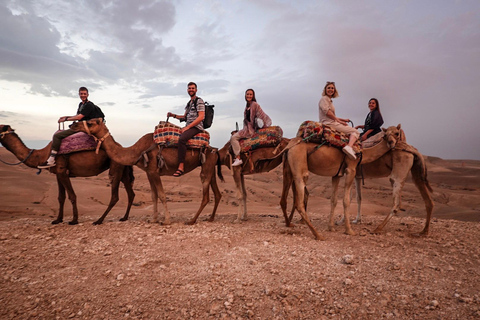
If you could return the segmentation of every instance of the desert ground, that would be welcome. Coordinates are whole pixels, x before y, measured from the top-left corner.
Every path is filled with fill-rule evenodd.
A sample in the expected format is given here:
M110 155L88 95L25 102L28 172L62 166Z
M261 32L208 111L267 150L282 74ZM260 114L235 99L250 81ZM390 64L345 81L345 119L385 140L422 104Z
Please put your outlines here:
M219 182L222 198L214 223L205 221L213 207L213 196L196 225L190 226L184 224L196 211L200 203L201 189L198 169L180 178L162 177L173 224L167 226L152 222L153 213L149 185L144 173L135 167L135 199L129 221L119 222L126 208L126 193L122 186L119 202L102 225L91 225L105 210L110 197L109 178L106 172L96 177L72 179L78 199L80 225L70 226L71 206L67 201L64 223L51 225L58 212L56 177L45 170L40 174L24 165L12 166L0 163L0 319L480 319L480 161L464 160L447 160L426 156L435 205L430 236L419 238L410 234L422 230L425 220L424 203L409 177L404 189L401 212L390 221L381 235L371 233L389 212L392 201L389 179L365 180L362 224L353 226L357 236L344 235L342 225L333 232L326 231L330 202L330 179L311 175L308 184L310 195L308 211L314 225L327 240L317 242L308 228L295 216L295 228L286 228L279 204L282 178L281 167L264 174L246 176L249 220L234 225L239 205L231 172L222 166L225 182ZM0 160L16 162L16 158L2 147L0 151ZM350 215L355 216L357 208L353 197ZM340 201L335 214L339 216L343 209Z

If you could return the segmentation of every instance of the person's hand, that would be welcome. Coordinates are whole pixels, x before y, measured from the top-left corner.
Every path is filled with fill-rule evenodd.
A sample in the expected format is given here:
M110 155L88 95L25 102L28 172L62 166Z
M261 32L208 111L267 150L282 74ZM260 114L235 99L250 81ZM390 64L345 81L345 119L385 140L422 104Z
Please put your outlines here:
M181 133L183 133L189 129L188 127L184 127L181 129Z
M60 123L65 122L68 117L66 116L62 117L60 117L58 121L58 123Z
M167 117L174 117L174 114L170 112L168 112L167 115Z

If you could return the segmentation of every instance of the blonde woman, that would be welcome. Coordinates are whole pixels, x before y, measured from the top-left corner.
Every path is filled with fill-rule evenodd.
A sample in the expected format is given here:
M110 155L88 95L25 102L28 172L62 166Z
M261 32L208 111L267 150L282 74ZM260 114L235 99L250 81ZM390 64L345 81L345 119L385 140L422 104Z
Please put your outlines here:
M347 156L353 160L355 160L356 156L354 151L352 147L359 137L358 131L354 128L348 125L351 119L346 119L337 117L335 112L335 108L333 104L332 99L338 97L339 95L334 82L327 82L324 88L322 93L322 97L319 102L319 119L321 123L334 129L341 132L345 133L349 135L349 144L342 149Z

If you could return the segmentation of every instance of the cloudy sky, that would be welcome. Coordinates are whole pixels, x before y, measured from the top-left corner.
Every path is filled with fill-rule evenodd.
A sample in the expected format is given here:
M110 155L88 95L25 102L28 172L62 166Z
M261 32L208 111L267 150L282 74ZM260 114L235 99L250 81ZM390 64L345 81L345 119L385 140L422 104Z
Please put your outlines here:
M293 137L303 120L318 120L318 104L325 81L335 81L340 95L334 102L338 116L351 119L355 125L364 123L370 97L378 98L386 126L401 124L407 134L407 141L426 155L450 159L480 159L479 125L480 119L480 0L381 0L375 1L337 0L198 0L194 1L116 0L0 0L0 123L11 125L30 147L38 148L33 140L50 140L60 116L75 114L78 103L78 87L85 86L90 89L90 100L103 108L111 134L125 146L129 146L144 134L152 131L158 122L166 119L167 111L182 113L187 100L186 86L189 81L198 83L198 95L215 106L215 120L210 132L212 146L222 147L237 123L242 124L245 89L254 88L259 103L275 124L281 126L286 137Z

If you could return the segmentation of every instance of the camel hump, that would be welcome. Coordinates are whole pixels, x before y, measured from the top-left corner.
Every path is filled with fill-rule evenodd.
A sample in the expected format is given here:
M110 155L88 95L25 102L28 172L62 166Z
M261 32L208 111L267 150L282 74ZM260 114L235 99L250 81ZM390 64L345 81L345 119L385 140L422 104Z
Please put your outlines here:
M252 137L248 138L241 139L239 140L242 153L243 152L249 152L255 150L259 148L268 147L276 147L282 140L283 134L283 130L278 126L270 126L265 128L259 129Z
M338 148L342 148L348 145L349 139L349 135L345 133L336 130L328 126L321 124L320 122L310 121L307 120L302 123L297 131L297 137L302 139L307 142L315 143L320 144L326 144ZM360 153L362 149L362 145L358 139L353 146L354 153Z
M158 145L169 147L177 147L178 143L181 133L181 128L178 126L169 122L161 121L155 128L153 136L154 142ZM210 135L207 131L203 130L192 138L187 141L187 148L191 148L193 149L207 147L209 146Z
M67 154L75 152L93 150L95 150L96 146L95 139L91 136L83 132L79 132L62 139L58 154Z

